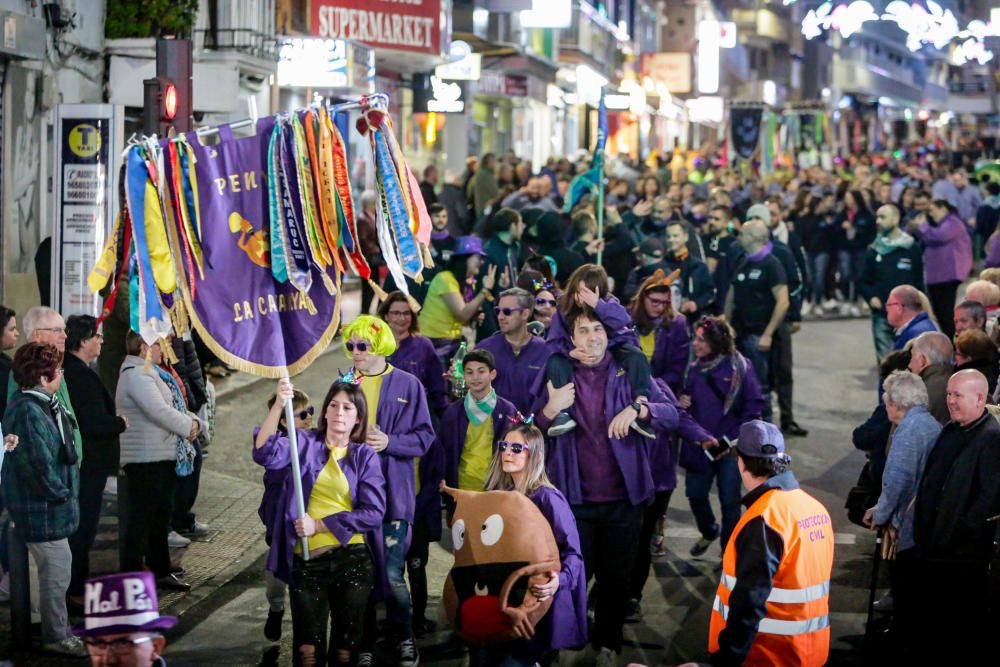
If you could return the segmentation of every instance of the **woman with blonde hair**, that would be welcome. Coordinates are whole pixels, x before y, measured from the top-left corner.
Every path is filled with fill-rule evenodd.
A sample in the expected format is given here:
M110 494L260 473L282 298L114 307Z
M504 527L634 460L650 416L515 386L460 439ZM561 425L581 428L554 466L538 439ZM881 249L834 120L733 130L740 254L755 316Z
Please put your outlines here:
M544 439L540 430L529 422L519 421L496 444L485 487L486 491L501 490L522 493L535 503L549 522L560 552L561 571L551 574L548 583L532 585L532 593L539 598L553 597L552 606L536 628L535 636L529 640L520 639L504 645L476 650L471 663L474 667L517 664L534 665L547 652L582 647L587 641L587 592L584 566L576 522L569 504L561 492L555 488L546 475Z

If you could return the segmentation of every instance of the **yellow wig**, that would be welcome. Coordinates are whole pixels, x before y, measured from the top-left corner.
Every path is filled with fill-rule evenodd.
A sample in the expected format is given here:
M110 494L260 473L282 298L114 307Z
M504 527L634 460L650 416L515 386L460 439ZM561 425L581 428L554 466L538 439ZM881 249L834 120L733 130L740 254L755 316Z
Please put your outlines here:
M389 356L396 351L397 345L393 334L387 323L376 317L368 315L362 315L343 328L342 335L344 342L348 341L355 337L371 344L371 353L380 356ZM352 353L346 352L345 346L345 353L349 358Z

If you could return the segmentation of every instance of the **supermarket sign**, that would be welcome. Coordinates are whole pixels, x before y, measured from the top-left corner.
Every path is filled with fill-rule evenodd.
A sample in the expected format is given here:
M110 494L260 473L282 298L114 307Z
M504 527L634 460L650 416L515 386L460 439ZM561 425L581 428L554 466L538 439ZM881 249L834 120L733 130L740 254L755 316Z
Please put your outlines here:
M373 47L437 55L443 52L442 25L445 20L441 0L315 0L311 1L308 17L298 14L300 4L291 0L277 0L278 30L283 34L303 34L322 38L350 40Z

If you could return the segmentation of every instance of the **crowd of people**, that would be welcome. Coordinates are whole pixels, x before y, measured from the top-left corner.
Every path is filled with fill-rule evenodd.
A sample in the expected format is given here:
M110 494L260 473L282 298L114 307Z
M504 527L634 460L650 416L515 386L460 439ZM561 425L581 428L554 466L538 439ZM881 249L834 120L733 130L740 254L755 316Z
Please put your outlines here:
M824 664L829 650L829 596L834 537L828 511L797 486L787 449L809 432L794 417L793 341L805 318L868 316L883 378L873 416L855 431L855 445L870 455L867 478L874 490L862 521L893 540L891 593L877 606L894 612L894 632L912 642L947 604L949 628L965 636L991 612L987 584L1000 491L997 425L988 406L996 402L1000 296L1000 184L972 182L964 165L954 170L915 152L905 160L853 157L833 172L817 167L781 170L767 179L702 159L687 166L617 162L610 167L603 210L575 185L590 161L551 160L539 169L509 153L470 158L463 174L426 167L420 187L434 225L423 281L395 285L378 259L375 194L360 195L359 241L377 279L363 291L362 314L341 329L350 367L317 402L282 379L252 436L252 458L265 469L260 512L268 545L266 639L280 640L288 596L296 665L374 664L376 643L390 646L399 667L418 667L418 639L433 630L426 571L430 542L458 551L466 538L440 485L464 491L503 490L527 495L549 523L559 548L560 570L532 578L526 594L553 604L532 634L496 647L470 647L474 665L548 665L556 651L592 645L599 667L618 664L625 620L642 617L642 594L654 559L665 555L664 518L683 469L685 494L699 534L689 556L704 558L718 540L722 569L704 660L712 664ZM83 598L106 480L121 469L134 493L123 493L124 571L149 573L142 585L170 591L189 589L169 550L208 530L192 513L209 422L203 409L210 390L190 339L150 344L130 333L115 387L106 387L92 367L104 341L97 320L38 307L23 316L25 343L2 362L9 381L3 431L12 435L1 479L6 511L39 567L43 649L74 655L95 654L70 631L68 615L84 613ZM4 351L16 348L19 336L14 312L2 309ZM300 514L291 469L291 432L297 445L305 514ZM958 293L979 259L987 269L956 304ZM716 488L720 517L709 499Z

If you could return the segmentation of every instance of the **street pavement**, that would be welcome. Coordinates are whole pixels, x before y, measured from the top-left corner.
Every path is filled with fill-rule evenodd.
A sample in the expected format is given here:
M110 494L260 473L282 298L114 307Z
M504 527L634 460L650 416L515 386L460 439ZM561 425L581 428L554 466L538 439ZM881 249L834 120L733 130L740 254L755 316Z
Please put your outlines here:
M217 416L217 430L203 474L202 491L195 509L213 528L211 535L177 552L196 586L191 594L163 597L160 607L181 617L180 625L169 634L169 665L291 665L291 614L286 614L283 641L273 644L264 639L262 629L267 610L262 577L265 548L256 510L259 501L261 469L250 460L251 428L261 420L274 387L274 381L251 382L245 375L223 380ZM869 533L847 522L843 499L857 477L864 458L850 446L851 429L868 415L876 398L873 348L867 319L808 322L795 337L796 420L811 431L809 437L789 440L794 470L803 487L829 508L836 533L836 555L831 597L832 651L830 665L858 665L874 540ZM644 591L642 620L626 626L626 644L620 664L669 665L705 657L710 608L720 572L720 551L717 543L701 558L689 558L688 551L698 537L684 494L682 484L671 500L665 532L668 555L654 560L653 571ZM439 595L450 564L450 554L434 544L428 569L430 597L428 616L436 621L439 629L421 640L422 663L457 667L465 661L464 650L453 640L443 616ZM318 405L331 381L350 364L338 344L293 381ZM113 571L113 532L102 532L103 559L94 571ZM594 653L590 649L560 654L561 666L593 664ZM14 655L20 665L82 664L22 653ZM0 640L8 628L6 608L0 610ZM356 293L347 309L348 318L357 312ZM114 516L107 516L101 526L114 527ZM389 658L389 647L379 651Z

